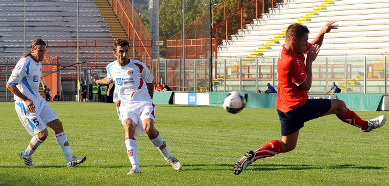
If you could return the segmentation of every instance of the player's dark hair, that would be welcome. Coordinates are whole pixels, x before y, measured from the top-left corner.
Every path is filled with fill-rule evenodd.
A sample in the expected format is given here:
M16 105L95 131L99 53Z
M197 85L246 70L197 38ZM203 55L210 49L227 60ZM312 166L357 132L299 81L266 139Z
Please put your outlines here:
M26 53L22 54L24 55L20 57L22 58L26 58L25 57L31 56L31 49L34 49L36 46L41 45L45 45L46 47L46 43L42 40L44 39L38 38L34 40L30 45L30 50Z
M287 29L285 36L285 39L288 43L292 37L296 37L297 40L301 39L304 35L305 34L310 32L307 26L297 23L293 23L295 24L291 24Z
M117 46L121 46L122 47L126 46L130 47L129 44L128 40L124 39L118 39L116 40L115 41L113 47L113 51L116 51Z

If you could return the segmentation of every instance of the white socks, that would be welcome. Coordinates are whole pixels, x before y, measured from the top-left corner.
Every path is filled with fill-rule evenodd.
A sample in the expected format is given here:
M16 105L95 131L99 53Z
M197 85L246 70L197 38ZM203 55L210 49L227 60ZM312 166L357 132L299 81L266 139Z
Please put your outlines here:
M31 157L31 156L35 151L40 144L44 142L45 141L40 140L37 136L36 134L35 136L33 136L27 148L24 152L25 152L25 156L27 157Z
M127 153L130 161L132 165L132 167L139 167L138 151L138 147L136 139L128 138L126 139L125 140L126 147L127 149ZM155 138L150 140L154 146L158 147L158 148L160 152L163 156L165 158L170 158L171 156L165 143L162 138L160 134Z
M126 149L127 147L127 153L130 161L132 165L132 167L139 167L138 150L137 141L134 139L129 138L125 139Z
M58 144L60 145L67 162L70 162L68 161L72 160L72 154L65 132L61 132L63 133L56 134L56 139ZM44 142L37 137L37 135L36 135L34 136L33 136L28 147L27 148L24 152L26 157L31 157L31 156L35 151L40 144Z
M159 150L162 155L165 159L168 158L172 157L171 156L165 142L162 138L160 134L157 134L159 135L155 138L154 139L150 139L151 143L155 146L158 147Z
M68 161L72 160L72 152L67 139L65 132L61 132L63 133L56 134L56 139L58 144L60 145L64 155L66 159L66 162L70 162Z

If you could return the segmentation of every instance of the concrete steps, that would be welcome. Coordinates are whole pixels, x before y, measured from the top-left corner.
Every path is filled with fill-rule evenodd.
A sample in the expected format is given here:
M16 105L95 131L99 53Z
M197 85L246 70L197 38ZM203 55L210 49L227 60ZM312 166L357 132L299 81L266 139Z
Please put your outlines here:
M110 32L115 40L120 38L123 39L129 39L128 34L127 36L126 32L116 16L109 3L108 0L94 0L94 2L101 15L105 22ZM137 60L139 60L139 55L138 55L135 50L135 55ZM135 56L133 55L133 51L131 48L130 50L130 56ZM132 42L133 41L129 40L130 44L130 46L132 46Z

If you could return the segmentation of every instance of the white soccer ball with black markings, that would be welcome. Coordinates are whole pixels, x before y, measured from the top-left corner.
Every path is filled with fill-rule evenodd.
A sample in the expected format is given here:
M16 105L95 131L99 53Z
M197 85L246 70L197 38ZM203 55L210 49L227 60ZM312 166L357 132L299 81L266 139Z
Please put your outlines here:
M236 91L231 91L233 92L229 92L225 97L223 101L223 108L228 112L233 114L240 113L238 112L242 111L246 104L246 101L244 97L240 93Z

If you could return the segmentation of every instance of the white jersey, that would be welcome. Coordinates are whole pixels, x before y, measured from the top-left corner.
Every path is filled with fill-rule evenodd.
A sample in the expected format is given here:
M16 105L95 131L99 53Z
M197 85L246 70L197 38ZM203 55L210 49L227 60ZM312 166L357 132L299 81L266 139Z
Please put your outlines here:
M117 60L107 65L107 77L109 81L115 82L115 90L117 94L118 99L125 102L140 101L152 101L152 100L148 92L147 86L151 85L153 82L153 78L154 78L152 74L145 64L139 61L131 59L128 65L122 67L118 64Z
M31 99L40 98L41 96L39 92L39 86L42 75L42 66L40 62L36 62L29 56L19 60L14 69L12 72L11 76L9 78L7 83L18 88L20 92L24 94L27 98ZM21 100L18 96L14 95L14 97L15 101L20 100Z

